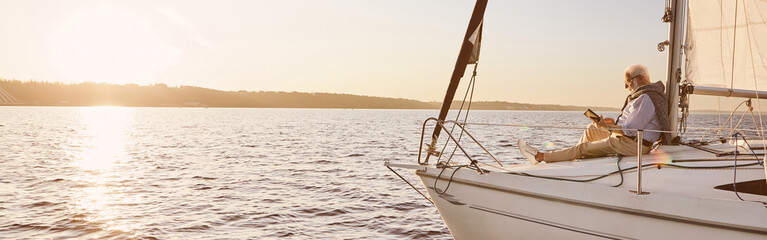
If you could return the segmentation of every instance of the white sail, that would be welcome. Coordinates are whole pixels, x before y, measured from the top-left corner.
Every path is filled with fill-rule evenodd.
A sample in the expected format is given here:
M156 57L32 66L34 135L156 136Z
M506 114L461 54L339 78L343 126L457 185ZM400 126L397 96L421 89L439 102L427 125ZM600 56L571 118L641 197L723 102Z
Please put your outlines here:
M726 1L688 1L686 48L686 78L696 86L702 86L720 88L753 90L767 88L767 1L761 0L754 0Z

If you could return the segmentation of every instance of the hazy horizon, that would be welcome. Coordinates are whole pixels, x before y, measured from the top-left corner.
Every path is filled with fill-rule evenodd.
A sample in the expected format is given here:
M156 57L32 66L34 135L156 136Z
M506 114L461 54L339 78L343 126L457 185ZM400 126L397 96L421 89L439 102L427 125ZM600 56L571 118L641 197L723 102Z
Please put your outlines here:
M442 101L474 3L470 0L438 1L365 1L339 0L318 2L306 0L271 2L255 1L194 2L176 0L168 1L107 1L83 0L60 2L34 1L0 1L0 30L5 35L0 40L0 78L69 83L88 82L183 85L230 91L286 91L336 93L430 101ZM474 100L609 107L620 107L626 94L622 86L624 68L640 62L648 67L653 81L665 81L666 53L655 50L658 43L667 39L669 25L661 22L665 1L624 2L555 0L524 2L490 1L485 15L482 48ZM712 108L724 100L694 97L692 108ZM473 66L469 66L459 90L464 91Z
M327 92L413 99L423 101L441 101L475 1L303 1L264 2L260 1L191 2L185 1L134 1L130 2L81 0L64 2L18 1L0 1L0 25L5 37L0 40L0 78L62 82L88 82L187 85L224 90ZM567 1L514 3L491 0L486 13L483 46L476 93L477 99L519 102L591 105L603 105L598 97L567 94L572 89L586 90L596 88L620 99L624 94L621 87L622 71L630 64L643 63L649 66L655 79L663 78L666 55L655 50L655 45L666 38L667 26L659 21L665 1L619 3L592 1L574 3ZM561 87L549 89L557 96L541 97L529 94L546 85L538 84L546 79Z

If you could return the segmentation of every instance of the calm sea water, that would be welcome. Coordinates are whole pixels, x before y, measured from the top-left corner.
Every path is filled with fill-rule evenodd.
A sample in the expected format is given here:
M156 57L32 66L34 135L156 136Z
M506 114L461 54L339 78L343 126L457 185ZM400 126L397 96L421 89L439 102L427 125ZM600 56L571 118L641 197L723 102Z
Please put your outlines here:
M387 160L397 163L415 163L424 119L438 115L436 110L338 110L316 109L218 109L182 108L60 107L0 107L0 238L55 238L234 239L290 238L297 239L405 239L412 238L447 239L451 237L435 208L382 165ZM505 164L524 163L516 148L516 138L524 137L544 148L558 148L577 142L581 129L543 129L525 126L470 126L468 130ZM586 125L588 120L577 112L472 111L468 121L526 125ZM492 162L475 146L466 146L470 154L484 162ZM422 186L411 171L399 169L399 173L417 186ZM717 121L714 115L695 115L693 121Z

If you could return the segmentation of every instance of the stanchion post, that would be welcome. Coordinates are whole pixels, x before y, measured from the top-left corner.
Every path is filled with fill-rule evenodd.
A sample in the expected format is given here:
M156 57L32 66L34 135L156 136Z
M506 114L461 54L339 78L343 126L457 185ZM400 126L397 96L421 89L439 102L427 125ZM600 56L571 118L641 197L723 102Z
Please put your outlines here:
M639 195L643 194L642 189L642 166L641 155L642 157L643 130L639 129L637 132L637 139L636 137L637 145L637 189L636 194Z

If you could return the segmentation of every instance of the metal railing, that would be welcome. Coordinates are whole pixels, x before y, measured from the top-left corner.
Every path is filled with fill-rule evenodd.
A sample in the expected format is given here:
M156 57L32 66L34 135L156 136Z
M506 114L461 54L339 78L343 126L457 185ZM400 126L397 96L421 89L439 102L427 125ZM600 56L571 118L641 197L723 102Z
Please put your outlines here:
M504 165L491 153L470 133L466 130L465 126L470 125L506 126L524 126L573 129L584 129L584 127L564 126L549 126L527 125L505 124L494 124L472 123L461 122L446 120L441 121L436 118L432 117L425 120L422 127L421 137L419 146L418 157L418 163L421 165L427 165L430 153L427 155L426 160L422 161L424 141L424 137L426 132L426 128L429 122L434 121L447 134L449 138L464 155L477 169L480 173L484 173L477 164L476 166L477 160L471 156L465 148L461 145L460 140L455 137L452 132L445 127L445 123L451 123L458 127L463 135L464 133L491 158L499 165L502 166ZM637 135L636 139L637 145L637 186L636 191L632 190L630 191L640 196L649 193L642 191L642 170L643 136L645 131L662 133L671 131L635 129L619 129L622 130L636 131ZM605 130L618 130L608 128Z
M571 125L566 126L562 125L532 125L510 124L499 124L475 123L452 121L441 121L433 117L425 120L423 124L422 129L418 155L418 164L423 165L428 165L429 156L436 155L433 153L443 154L433 149L428 149L429 153L424 161L422 161L424 148L424 137L426 132L426 128L429 122L434 121L446 133L449 138L471 163L481 175L487 173L479 167L478 162L460 143L461 137L456 138L452 131L447 129L445 126L446 123L451 123L459 128L461 134L465 134L491 158L500 166L503 167L503 164L478 141L465 127L469 125L498 126L509 126L543 128L585 129L585 127L579 127ZM646 132L669 133L671 131L638 129L621 129L605 128L605 130L613 130L636 131L637 153L636 157L637 161L637 183L636 190L628 190L638 195L645 195L650 193L642 190L642 168L644 167L642 163L643 143L643 137ZM698 129L712 129L710 128L695 128ZM436 145L436 142L431 143ZM684 135L691 135L689 133ZM429 147L434 148L433 145ZM448 144L449 142L444 143Z
M637 189L635 193L638 195L648 194L642 191L642 158L641 158L643 151L642 152L643 142L643 134L644 130L638 128L637 132L637 136L636 140L637 144Z
M423 149L423 141L426 127L429 121L434 121L444 131L469 160L472 164L476 165L477 161L473 159L460 143L453 135L451 131L448 131L444 124L445 123L452 123L460 128L461 132L466 134L469 137L487 154L497 163L501 166L504 165L491 153L475 138L464 128L463 124L455 121L441 121L436 118L432 117L425 120L422 128L420 144L419 143L418 162L419 164L424 165L428 164L428 154L427 156L427 160L423 162L421 160Z

